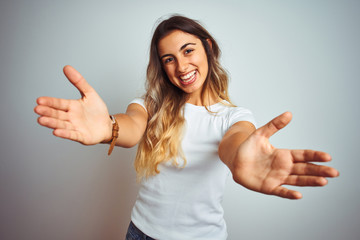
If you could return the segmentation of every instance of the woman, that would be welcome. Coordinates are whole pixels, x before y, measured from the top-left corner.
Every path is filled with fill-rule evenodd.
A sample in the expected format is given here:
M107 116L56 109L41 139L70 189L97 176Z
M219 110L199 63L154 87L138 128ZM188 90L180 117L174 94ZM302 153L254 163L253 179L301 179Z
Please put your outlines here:
M113 146L132 147L139 143L135 166L141 186L133 211L126 239L216 239L226 239L227 235L221 202L226 179L230 172L236 182L252 190L291 199L301 199L301 193L286 188L281 185L310 186L324 186L327 182L326 177L337 177L339 172L331 167L315 165L309 162L328 162L332 159L327 153L310 150L296 150L278 149L272 146L268 140L274 133L288 124L292 116L288 111L274 119L264 126L256 130L251 112L246 109L232 105L228 96L228 77L218 62L220 51L216 42L206 30L195 21L181 16L173 16L159 24L154 33L151 44L149 65L147 71L146 93L142 99L136 99L129 105L125 114L118 114L110 119L106 105L95 91L75 69L70 66L64 67L64 72L67 77L81 93L82 98L78 100L69 100L46 97L39 97L34 111L40 115L38 119L39 124L54 129L53 135L88 145L111 142L109 154Z

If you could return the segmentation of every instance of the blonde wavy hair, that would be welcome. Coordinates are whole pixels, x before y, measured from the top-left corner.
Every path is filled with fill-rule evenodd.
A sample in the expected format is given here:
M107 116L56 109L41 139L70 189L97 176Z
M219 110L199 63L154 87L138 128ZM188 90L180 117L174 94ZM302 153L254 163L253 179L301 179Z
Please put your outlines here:
M148 122L146 131L139 143L135 161L135 167L137 174L138 180L160 173L158 167L160 163L169 162L178 167L184 167L186 164L186 159L181 147L182 134L185 121L184 114L184 107L187 100L187 94L172 84L168 78L163 68L158 51L158 44L160 40L174 30L180 30L193 35L200 39L206 52L209 69L201 95L203 101L211 94L218 98L231 102L228 95L228 76L225 70L221 66L219 62L220 50L214 38L196 21L179 15L175 15L161 22L154 31L150 47L150 57L147 69L146 92L144 96L145 106L148 112ZM209 109L205 106L208 111Z

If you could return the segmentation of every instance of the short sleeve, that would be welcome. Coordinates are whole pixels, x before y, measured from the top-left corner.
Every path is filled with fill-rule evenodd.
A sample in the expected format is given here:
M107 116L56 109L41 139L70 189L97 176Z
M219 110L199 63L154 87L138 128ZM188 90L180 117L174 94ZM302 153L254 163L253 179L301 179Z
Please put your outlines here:
M251 122L256 128L256 124L255 119L251 111L245 108L241 107L234 107L231 111L228 120L228 128L229 128L234 124L237 122L242 121L246 121Z
M146 107L145 106L144 99L142 98L136 98L130 102L129 105L133 103L139 104L140 105L147 111Z

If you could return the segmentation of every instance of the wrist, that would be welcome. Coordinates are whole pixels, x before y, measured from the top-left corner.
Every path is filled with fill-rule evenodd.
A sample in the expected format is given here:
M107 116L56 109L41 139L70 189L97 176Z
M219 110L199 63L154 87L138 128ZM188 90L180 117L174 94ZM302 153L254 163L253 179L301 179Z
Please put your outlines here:
M106 144L111 143L111 142L113 138L113 126L115 122L114 122L112 118L114 116L109 116L109 118L107 124L107 128L106 135L105 135L103 140L100 142Z
M110 141L108 142L110 142L110 146L108 151L108 155L110 155L111 154L114 147L116 143L116 141L118 137L119 126L117 121L115 117L111 115L110 116L112 123L112 136Z

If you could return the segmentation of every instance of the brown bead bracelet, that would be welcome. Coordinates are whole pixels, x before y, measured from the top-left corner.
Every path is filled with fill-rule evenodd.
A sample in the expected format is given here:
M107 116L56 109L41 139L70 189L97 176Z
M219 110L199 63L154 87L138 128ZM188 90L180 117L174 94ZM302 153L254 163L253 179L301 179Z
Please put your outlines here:
M115 145L116 141L118 137L119 126L117 121L115 117L111 115L110 116L110 117L112 121L113 126L112 131L112 137L110 141L108 142L111 142L110 147L108 151L108 155L110 155L112 152Z

